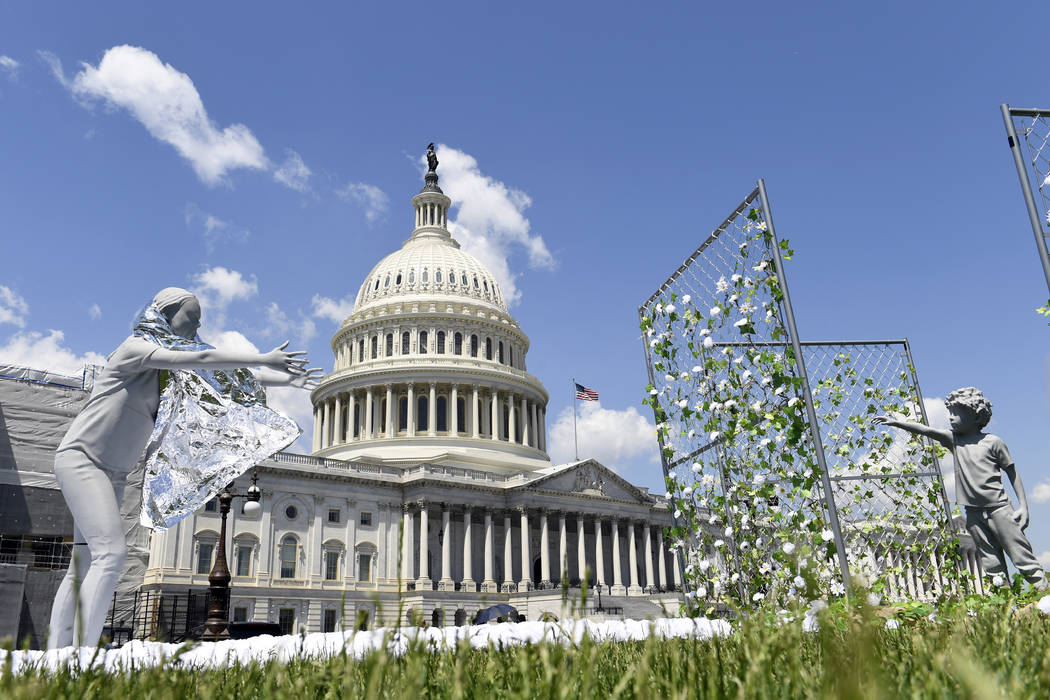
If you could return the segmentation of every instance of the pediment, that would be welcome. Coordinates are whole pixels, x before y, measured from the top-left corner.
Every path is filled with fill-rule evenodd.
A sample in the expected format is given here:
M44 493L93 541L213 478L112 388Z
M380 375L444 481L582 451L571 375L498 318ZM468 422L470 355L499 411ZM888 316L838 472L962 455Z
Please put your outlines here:
M538 490L632 502L647 503L651 500L646 492L634 486L611 470L595 460L587 460L582 462L553 468L554 472L532 480L520 488Z

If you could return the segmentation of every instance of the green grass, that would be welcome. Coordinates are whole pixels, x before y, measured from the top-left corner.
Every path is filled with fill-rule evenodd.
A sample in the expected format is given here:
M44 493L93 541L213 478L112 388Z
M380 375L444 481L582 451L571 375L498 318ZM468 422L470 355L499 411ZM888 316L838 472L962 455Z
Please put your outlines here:
M359 662L343 656L321 661L245 666L199 672L168 667L110 676L99 672L46 674L34 672L18 677L0 671L0 697L10 700L29 698L291 698L298 700L317 698L654 698L720 697L759 698L812 697L846 698L949 697L1050 697L1050 619L1038 613L1017 613L1009 602L984 606L973 614L960 606L936 624L921 618L907 619L899 630L884 630L884 620L867 607L848 611L843 605L824 614L819 633L803 633L798 622L778 627L759 618L740 623L733 637L708 641L651 639L643 643L597 643L586 641L577 648L545 645L498 650L472 650L466 646L442 654L415 648L398 659L379 652Z

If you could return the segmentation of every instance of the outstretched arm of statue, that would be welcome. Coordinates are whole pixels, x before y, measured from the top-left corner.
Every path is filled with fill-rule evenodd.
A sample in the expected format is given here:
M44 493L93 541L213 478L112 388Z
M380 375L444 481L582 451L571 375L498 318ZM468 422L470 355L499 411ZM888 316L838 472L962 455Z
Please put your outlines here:
M318 386L318 381L323 373L323 368L307 368L303 374L294 375L283 372L278 372L265 367L254 372L260 384L266 387L277 387L288 386L311 390Z
M214 348L201 351L186 351L157 348L143 364L148 368L173 370L208 369L216 370L227 369L234 369L251 366L261 366L287 374L294 378L307 374L305 351L285 351L288 341L269 352L263 354Z
M1026 493L1022 480L1014 464L1011 464L1004 469L1009 479L1017 497L1018 503L1018 507L1014 513L1014 518L1022 530L1026 529L1030 522L1030 516Z
M935 428L919 423L907 421L900 421L884 415L874 416L871 422L875 425L884 425L901 429L933 439L943 446L950 449L953 443L951 431Z

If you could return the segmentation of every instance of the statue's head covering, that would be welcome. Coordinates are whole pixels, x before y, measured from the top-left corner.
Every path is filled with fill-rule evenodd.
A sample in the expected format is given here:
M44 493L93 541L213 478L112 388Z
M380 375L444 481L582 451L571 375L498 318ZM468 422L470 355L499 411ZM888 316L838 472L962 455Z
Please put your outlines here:
M176 304L180 304L196 296L181 287L166 287L156 294L153 300L153 304L161 311Z

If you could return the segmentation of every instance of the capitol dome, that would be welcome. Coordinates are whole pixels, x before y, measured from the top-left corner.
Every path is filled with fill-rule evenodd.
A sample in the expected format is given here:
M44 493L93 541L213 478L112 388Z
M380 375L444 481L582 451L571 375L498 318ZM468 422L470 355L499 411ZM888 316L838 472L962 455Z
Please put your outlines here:
M342 459L366 458L405 466L434 459L479 468L520 471L550 467L546 446L545 414L548 395L541 382L526 371L529 340L509 312L498 282L484 264L463 250L447 229L450 200L440 189L435 169L427 171L424 189L412 199L416 225L409 239L374 266L361 284L351 313L333 336L334 369L311 394L315 410L314 455Z

